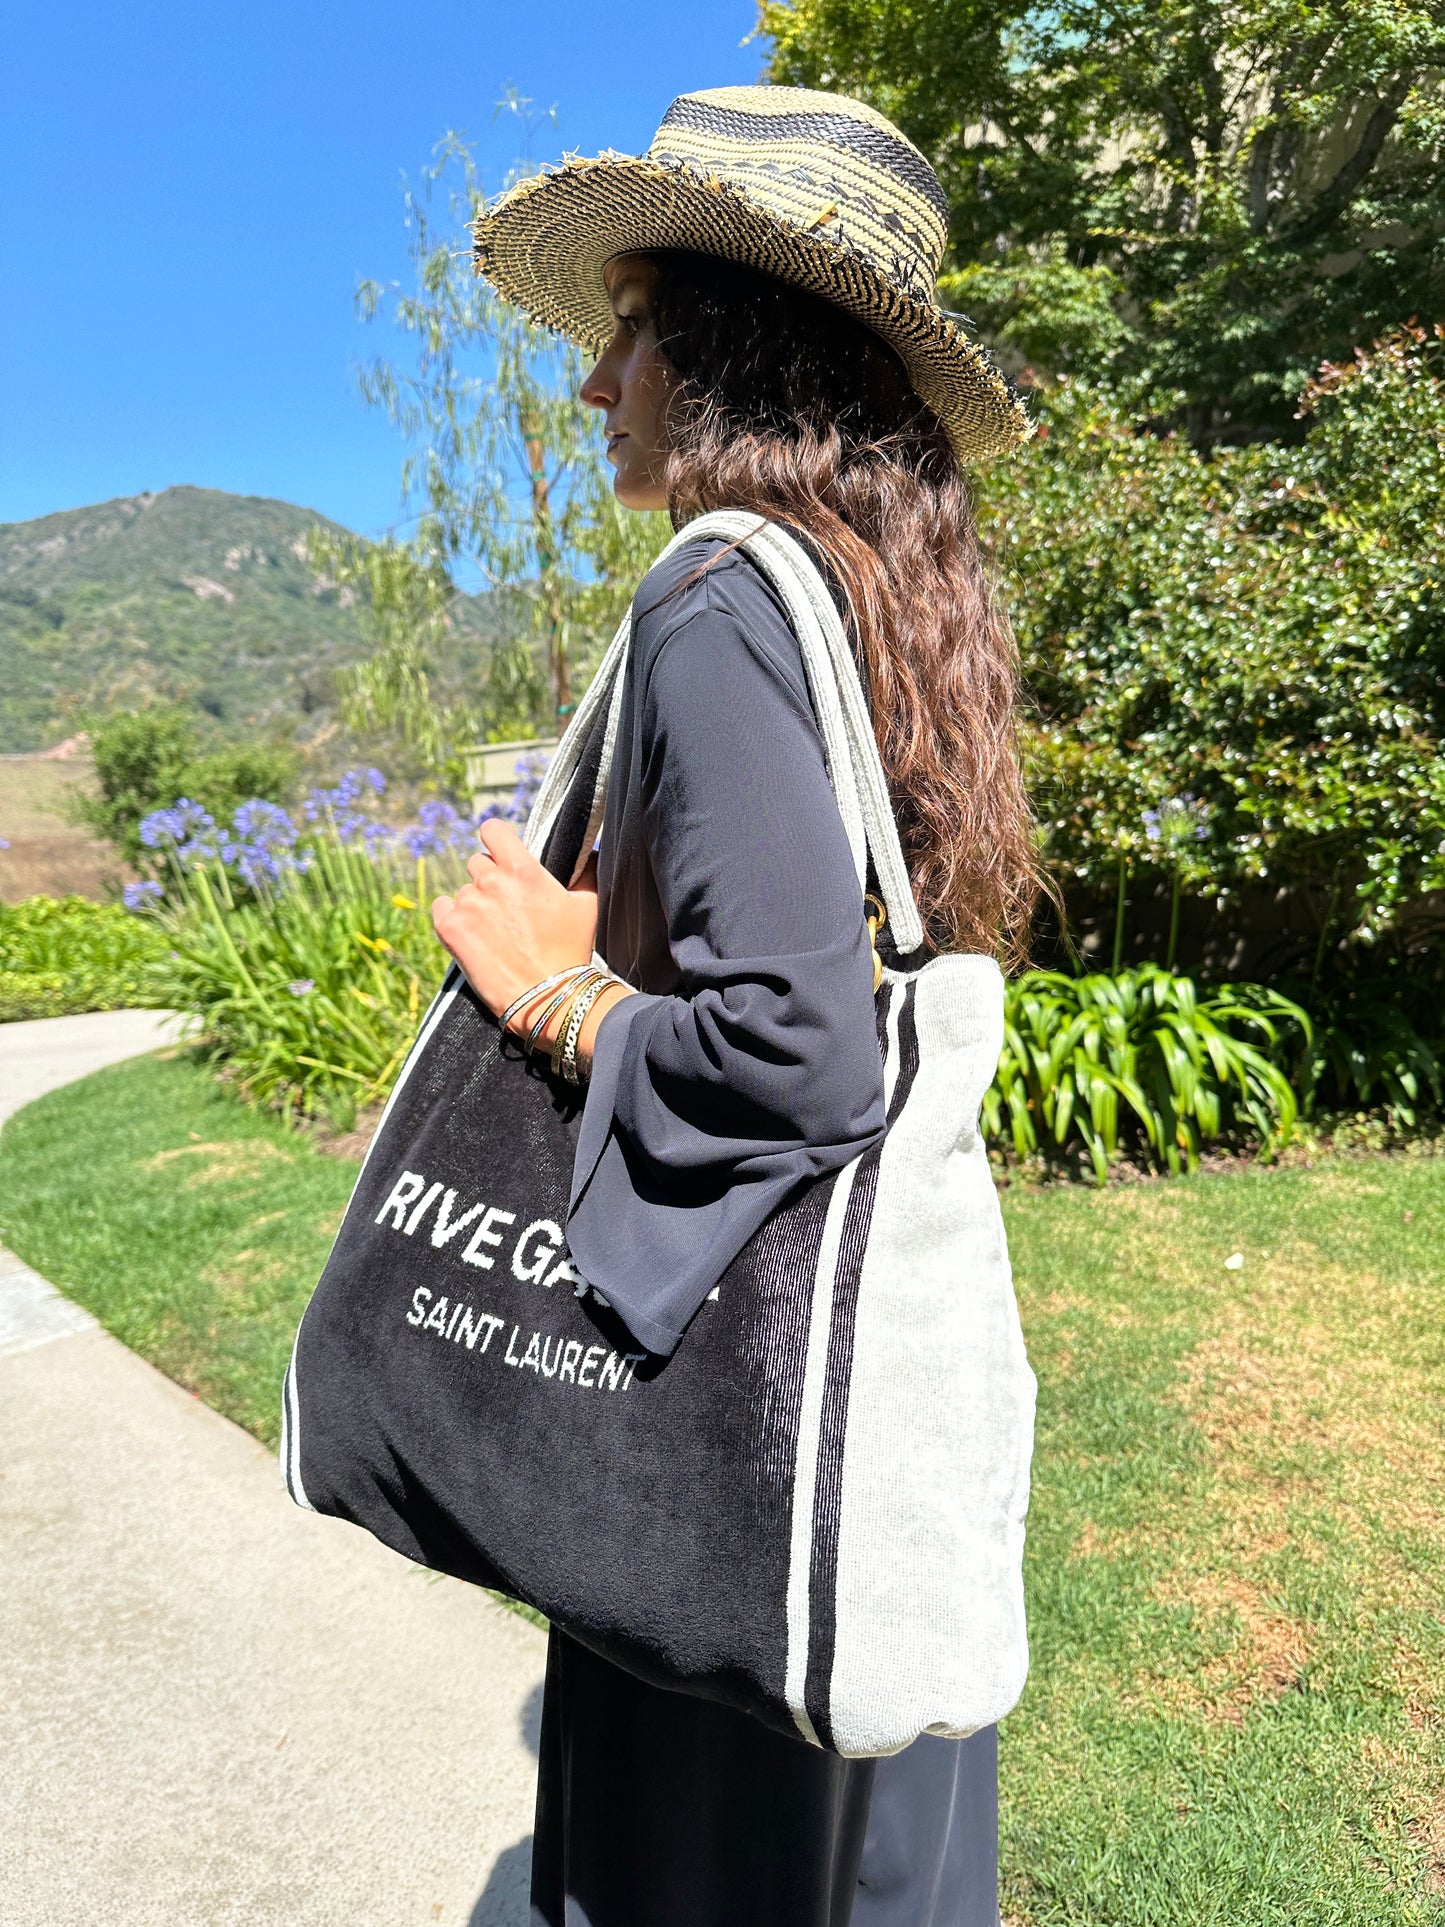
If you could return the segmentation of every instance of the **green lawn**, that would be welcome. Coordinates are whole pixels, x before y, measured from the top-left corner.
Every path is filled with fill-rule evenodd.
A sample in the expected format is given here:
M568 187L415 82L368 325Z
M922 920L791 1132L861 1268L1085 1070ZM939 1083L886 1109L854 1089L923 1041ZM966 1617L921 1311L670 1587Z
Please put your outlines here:
M241 1106L201 1066L174 1055L133 1060L51 1093L9 1121L0 1137L0 1240L81 1303L125 1343L270 1445L279 1441L281 1382L300 1315L324 1263L356 1176L356 1165L322 1155L296 1133Z
M1007 1911L1030 1923L1349 1927L1445 1921L1445 1168L1445 1161L1382 1159L1162 1183L1109 1192L1010 1192L1005 1203L1024 1321L1041 1386L1028 1568L1035 1669L1023 1705L1005 1727Z
M1028 1927L1413 1927L1445 1919L1445 1160L1382 1159L1092 1191L1015 1189L1004 1196L1026 1330L1041 1387L1029 1561L1034 1670L1023 1704L1004 1726L1005 1916ZM355 1171L237 1105L184 1058L129 1063L50 1096L12 1121L0 1142L0 1237L137 1349L266 1440L276 1440L278 1385L297 1317L321 1264Z

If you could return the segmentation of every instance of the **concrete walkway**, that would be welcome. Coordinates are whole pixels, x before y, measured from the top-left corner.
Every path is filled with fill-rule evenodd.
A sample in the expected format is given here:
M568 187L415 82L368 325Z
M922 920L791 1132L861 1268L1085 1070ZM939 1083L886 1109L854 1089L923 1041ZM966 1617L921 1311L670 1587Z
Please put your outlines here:
M424 1575L351 1528L299 1512L285 1496L274 1459L250 1438L139 1360L9 1254L0 1250L0 1913L6 1927L130 1927L324 1923L326 1927L524 1927L543 1636L472 1589ZM0 1117L68 1079L152 1047L169 1033L153 1013L128 1012L0 1026Z

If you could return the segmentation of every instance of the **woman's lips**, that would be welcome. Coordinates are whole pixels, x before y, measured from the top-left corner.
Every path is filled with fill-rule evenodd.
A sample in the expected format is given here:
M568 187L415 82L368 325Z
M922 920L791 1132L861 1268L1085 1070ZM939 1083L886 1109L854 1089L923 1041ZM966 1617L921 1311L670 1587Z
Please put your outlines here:
M621 441L627 438L626 431L616 431L607 437L606 451L609 456L614 454Z

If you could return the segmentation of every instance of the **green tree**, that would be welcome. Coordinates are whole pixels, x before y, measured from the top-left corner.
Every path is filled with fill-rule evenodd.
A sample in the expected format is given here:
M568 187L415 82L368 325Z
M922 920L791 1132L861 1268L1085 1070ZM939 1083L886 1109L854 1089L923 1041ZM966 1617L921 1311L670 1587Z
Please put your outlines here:
M278 802L286 799L297 778L297 758L289 749L259 743L206 751L199 741L195 714L177 705L158 705L132 710L119 710L87 722L96 781L94 794L76 793L70 805L75 820L112 843L127 862L143 869L150 858L138 838L139 822L154 810L169 807L185 796L208 810L219 822L229 819L238 803L254 798Z
M1445 311L1445 0L1071 0L1047 7L1014 0L762 0L761 27L773 37L772 79L853 91L887 111L936 163L950 200L952 264L942 292L1015 356L1056 372L1111 368L1138 376L1160 407L1176 397L1196 446L1293 431L1294 400L1321 357L1337 358L1413 316L1432 322Z
M368 653L360 662L338 672L337 683L343 721L360 734L398 737L417 753L420 762L455 789L465 781L464 760L458 751L477 734L478 721L464 705L437 694L433 671L458 592L440 561L394 541L370 542L354 537L336 538L314 530L308 547L319 581L355 591ZM492 715L496 719L495 691L489 687ZM530 703L521 730L530 725ZM489 683L498 681L495 663Z
M445 614L445 582L458 565L477 570L499 597L500 634L493 648L483 711L467 728L495 739L564 724L639 580L670 532L665 517L626 515L614 503L595 413L577 399L587 361L577 349L537 328L518 310L497 300L472 271L468 227L485 206L474 157L462 137L450 133L440 144L417 192L406 192L413 289L363 282L357 298L363 316L386 313L414 346L407 366L379 356L362 371L363 397L386 412L408 443L402 491L418 517L414 537L367 563L354 551L348 566L366 577L374 620L385 632L346 692L354 718L386 719L418 746L455 738L463 719L436 710L426 677L427 643ZM502 105L517 112L532 135L531 104L513 95Z

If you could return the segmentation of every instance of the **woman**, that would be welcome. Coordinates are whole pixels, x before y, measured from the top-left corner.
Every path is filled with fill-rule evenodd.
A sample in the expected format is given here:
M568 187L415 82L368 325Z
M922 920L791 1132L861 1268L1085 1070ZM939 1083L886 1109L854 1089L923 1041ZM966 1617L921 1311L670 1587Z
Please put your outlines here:
M798 533L824 569L850 625L929 943L1017 956L1038 883L1013 740L1014 654L979 560L959 457L1016 441L1024 424L1008 391L931 295L943 244L942 196L927 164L880 115L839 98L781 89L722 89L676 101L645 161L606 156L524 184L478 225L479 267L548 324L606 344L581 393L602 414L617 499L631 509L667 508L676 526L719 506L754 510ZM882 1078L872 1014L873 948L794 638L775 595L746 558L715 540L683 545L641 585L598 862L565 891L502 823L485 824L469 887L435 905L437 931L488 1006L528 1030L546 1001L528 991L599 953L622 981L592 992L574 1045L588 1088L567 1233L575 1260L651 1351L670 1352L733 1256L800 1181L855 1159L883 1132ZM731 1709L645 1685L553 1631L544 1711L533 1880L535 1927L991 1927L996 1918L994 1736L921 1741L892 1761L846 1760L772 1732ZM570 1016L564 1003L535 1041L548 1048Z

